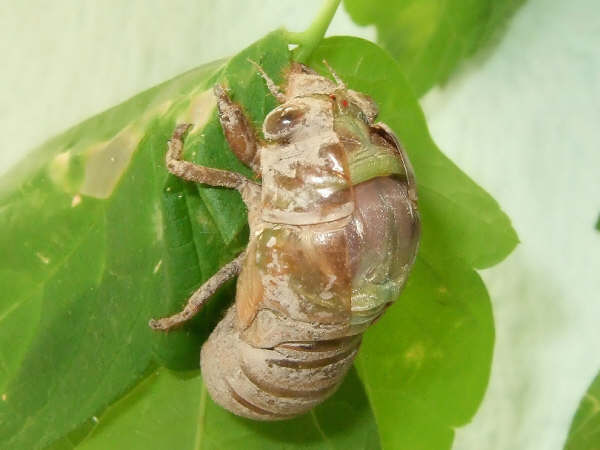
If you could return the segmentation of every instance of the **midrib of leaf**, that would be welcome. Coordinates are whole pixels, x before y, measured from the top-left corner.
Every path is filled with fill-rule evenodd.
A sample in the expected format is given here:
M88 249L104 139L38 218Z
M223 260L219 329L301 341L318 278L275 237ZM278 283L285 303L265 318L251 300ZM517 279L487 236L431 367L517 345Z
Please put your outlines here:
M316 428L323 440L327 445L327 446L333 450L335 450L335 447L334 447L329 439L324 432L320 425L316 416L315 411L313 408L310 412L311 418Z
M206 406L206 401L207 391L203 381L201 381L202 384L200 401L198 408L197 422L198 426L195 435L194 450L201 450L203 439L204 433Z
M600 399L597 394L600 386L600 374L597 374L581 399L574 415L571 420L570 429L566 437L564 445L564 450L580 450L597 449L596 445L600 439L600 421L599 417L600 411Z
M578 434L589 422L595 418L596 414L600 413L600 400L590 393L586 393L583 400L589 400L592 404L592 409L589 414L573 432L573 436L574 435Z
M600 411L600 401L593 395L587 392L584 396L583 401L587 400L592 403L592 408L589 414L579 425L576 429L572 431L572 436L578 435L585 427L589 422L593 420Z
M356 76L359 74L359 70L362 65L362 64L364 61L364 56L361 56L358 60L354 67L353 75Z
M362 362L361 353L359 352L354 364L366 393L369 405L375 413L375 405L373 405L374 393L371 384L372 384L368 373L362 366ZM380 428L380 424L378 419L379 415L374 413L375 423L376 421L378 429Z
M29 291L27 295L22 296L19 301L16 302L9 306L0 316L0 323L16 309L20 306L27 301L29 301L34 294L39 292L42 288L42 286L39 286Z
M74 443L68 433L65 437L73 446L74 449L81 445L87 443L91 437L93 438L95 430L102 424L103 417L101 416L99 420L94 422L84 437ZM133 389L124 394L118 401L125 401L129 397L134 394L136 389L143 388L144 384L151 383L155 380L158 372L156 371L139 380ZM108 407L112 408L113 404Z

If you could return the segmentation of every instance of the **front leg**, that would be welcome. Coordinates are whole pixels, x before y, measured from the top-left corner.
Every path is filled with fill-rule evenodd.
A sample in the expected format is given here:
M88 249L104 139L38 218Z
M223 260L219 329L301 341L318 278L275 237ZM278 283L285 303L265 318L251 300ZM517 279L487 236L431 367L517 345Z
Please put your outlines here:
M259 173L260 169L260 164L258 151L259 143L250 121L246 116L241 106L232 101L223 87L217 84L214 88L214 93L217 100L218 116L225 136L228 143L232 150L239 160L252 169L255 173Z
M167 331L180 325L194 317L206 302L216 291L221 286L227 281L239 274L246 255L244 252L224 266L198 289L192 294L183 310L171 316L158 319L150 319L149 325L153 330Z
M238 173L229 171L205 167L183 160L183 140L191 124L179 124L176 128L171 138L168 143L168 149L166 157L166 165L169 172L187 181L206 184L213 186L218 186L239 189L243 188L250 180Z

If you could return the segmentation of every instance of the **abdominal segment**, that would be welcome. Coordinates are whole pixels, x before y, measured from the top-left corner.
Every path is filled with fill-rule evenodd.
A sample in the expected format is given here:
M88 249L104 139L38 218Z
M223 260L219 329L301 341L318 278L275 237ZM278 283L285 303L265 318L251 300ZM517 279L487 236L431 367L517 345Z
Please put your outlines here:
M306 412L334 393L351 365L360 344L360 335L351 336L314 342L308 341L283 342L271 348L256 347L246 342L236 325L237 319L236 305L228 310L226 316L218 325L202 348L201 359L202 376L208 391L214 401L235 414L257 420L278 420L287 419Z

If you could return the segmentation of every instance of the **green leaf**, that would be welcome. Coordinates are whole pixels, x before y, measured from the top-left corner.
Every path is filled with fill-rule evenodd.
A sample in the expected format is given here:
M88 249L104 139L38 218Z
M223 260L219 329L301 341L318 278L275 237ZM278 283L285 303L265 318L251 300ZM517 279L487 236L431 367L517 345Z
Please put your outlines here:
M416 174L423 227L421 250L448 256L456 256L469 265L480 269L492 266L507 256L519 241L509 219L493 198L466 175L438 149L429 134L423 114L401 71L398 63L379 47L362 39L347 37L335 37L324 40L313 56L310 65L324 73L328 73L321 60L326 60L352 88L370 94L378 104L380 112L377 120L387 123L396 133L408 153Z
M344 0L344 5L355 22L361 25L374 24L377 28L377 41L397 59L409 82L419 97L438 83L444 83L462 62L491 41L525 0Z
M564 449L567 450L595 450L600 449L600 372L594 380L588 390L583 397L576 413L573 419Z
M422 222L422 238L418 258L405 290L397 303L388 310L379 323L367 331L357 363L359 374L364 384L377 420L383 449L450 449L455 428L468 422L481 402L488 381L494 340L494 329L490 302L485 288L474 268L488 267L503 259L517 245L517 236L498 204L442 154L431 140L421 111L397 63L387 53L368 41L346 37L325 39L309 63L325 72L321 62L324 58L352 88L372 96L380 107L379 119L392 127L408 152L416 173Z
M139 449L231 449L235 448L254 449L379 449L379 444L376 426L361 384L355 371L351 371L338 392L327 402L310 413L290 421L278 422L258 422L234 416L213 403L206 391L198 372L176 373L160 368L131 392L108 409L104 415L98 418L91 432L76 448L83 450L103 450L108 448Z
M222 289L193 325L170 335L152 332L146 322L176 310L195 288L244 248L247 237L246 212L238 193L187 184L167 174L164 164L165 146L177 121L192 121L200 126L190 134L189 147L194 147L195 159L218 167L249 171L235 159L225 143L217 119L211 89L217 77L226 80L258 122L275 103L266 93L264 83L245 59L260 60L267 70L277 72L289 62L287 43L280 32L269 35L227 63L220 62L196 69L134 98L64 133L32 153L10 176L3 179L0 191L0 282L3 288L0 298L0 441L2 447L30 449L40 448L62 437L101 411L145 377L158 362L173 369L197 369L200 345L221 317L223 306L233 298L232 283Z
M360 383L352 373L341 391L313 413L293 421L271 424L247 422L214 406L202 393L201 379L195 374L175 374L158 366L174 370L197 370L199 348L233 298L232 283L222 288L192 324L168 335L151 332L147 320L178 310L190 293L243 248L247 239L246 211L237 192L185 183L167 174L164 164L165 144L177 122L194 122L185 146L186 158L215 167L248 172L229 150L217 119L210 89L217 81L225 82L257 126L276 104L247 58L258 61L278 83L290 57L285 32L274 32L231 59L188 72L70 130L38 149L3 181L0 190L0 280L5 288L0 296L0 442L3 447L19 449L41 448L55 443L56 449L90 446L111 447L118 438L124 446L149 448L143 434L152 431L184 439L186 447L200 435L199 446L220 446L231 436L257 447L280 448L285 440L291 448L378 448L378 441ZM413 161L419 182L423 227L421 252L405 294L373 330L367 332L358 367L385 448L445 448L452 440L452 428L469 421L478 406L487 382L493 343L493 325L488 296L473 267L486 267L502 259L516 245L516 235L496 203L440 153L431 140L418 105L396 62L377 46L358 39L332 38L321 43L309 64L322 71L324 57L354 89L368 93L379 103L382 119L398 133ZM201 409L204 397L203 427L188 417ZM152 442L171 442L157 436ZM174 424L171 433L163 423Z

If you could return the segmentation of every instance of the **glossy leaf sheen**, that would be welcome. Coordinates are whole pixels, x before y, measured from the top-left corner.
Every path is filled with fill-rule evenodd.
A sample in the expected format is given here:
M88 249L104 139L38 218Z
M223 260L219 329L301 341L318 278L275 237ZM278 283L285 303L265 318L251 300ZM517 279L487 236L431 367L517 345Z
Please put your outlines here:
M573 419L564 449L567 450L595 450L600 449L600 374L598 374L583 397L576 413Z
M66 132L35 151L0 187L0 283L4 288L0 298L0 446L18 449L42 448L53 443L56 450L76 446L146 448L151 441L154 448L211 448L238 443L265 448L379 448L374 419L356 375L351 374L338 394L312 413L293 421L272 424L244 421L214 406L203 390L200 378L195 372L179 375L156 366L165 366L172 370L197 369L199 348L233 297L232 282L225 286L189 326L166 335L150 331L147 320L177 310L192 291L243 248L247 239L246 211L237 192L185 183L167 174L164 165L165 144L177 121L207 122L191 132L186 143L186 157L206 165L251 173L236 160L224 141L209 90L217 80L223 80L257 125L276 104L247 58L260 62L277 83L290 57L283 33L272 33L227 62L199 68L163 84ZM358 39L336 38L323 41L310 64L322 71L321 59L326 58L352 88L371 94L380 105L382 118L396 131L408 150L419 181L424 228L421 254L403 298L366 337L358 366L385 448L442 448L452 441L451 427L465 423L474 413L487 383L493 340L492 318L485 289L471 267L486 267L502 259L517 244L514 231L496 203L441 154L430 139L421 112L395 61L378 47Z
M445 82L462 61L489 42L525 0L344 0L344 4L354 21L362 25L374 24L377 28L377 41L399 61L401 67L418 96L423 94L436 84Z
M4 289L0 299L0 321L0 341L6 354L0 372L0 391L6 400L0 403L0 442L11 448L41 448L69 432L103 409L146 376L156 361L176 369L198 368L199 347L220 317L223 305L233 297L231 282L191 327L169 335L152 332L147 325L149 319L177 309L195 288L244 247L247 236L244 206L236 193L185 184L167 174L164 165L165 144L185 107L213 85L222 63L194 70L155 88L72 129L34 152L9 179L3 180L0 223L1 247L0 276ZM72 188L81 176L71 173L79 154L88 168L95 148L121 132L136 136L133 153L106 199L79 194ZM196 157L213 158L215 166L237 168L241 166L226 148L220 128L215 127L216 115L213 109L204 136L210 147ZM259 59L267 47L278 68L287 63L287 48L279 36L273 35L246 55ZM253 103L255 115L264 114L265 100ZM119 154L104 161L104 165L118 164Z

